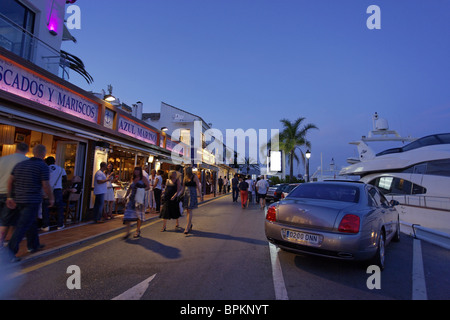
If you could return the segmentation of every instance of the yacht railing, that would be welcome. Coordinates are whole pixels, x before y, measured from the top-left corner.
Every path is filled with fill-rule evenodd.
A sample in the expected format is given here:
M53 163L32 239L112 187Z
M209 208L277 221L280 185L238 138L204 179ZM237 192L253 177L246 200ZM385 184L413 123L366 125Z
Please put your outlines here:
M69 77L68 70L69 72L68 63L62 56L60 52L14 22L4 15L0 13L0 46L52 73L64 79L68 79Z
M403 205L412 206L431 209L440 210L450 211L450 197L441 197L421 195L387 195L387 197L397 201Z

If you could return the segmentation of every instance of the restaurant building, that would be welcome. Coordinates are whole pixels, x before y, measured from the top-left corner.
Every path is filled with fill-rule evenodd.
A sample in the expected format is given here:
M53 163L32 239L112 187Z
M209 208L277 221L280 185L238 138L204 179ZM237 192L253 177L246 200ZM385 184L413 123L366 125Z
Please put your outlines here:
M2 0L0 15L0 156L4 156L15 152L15 143L26 142L31 148L38 143L47 146L47 156L55 156L58 165L65 168L69 182L75 176L81 177L83 182L82 195L76 206L76 212L71 220L76 221L89 220L91 216L90 210L93 206L93 177L101 161L114 163L119 189L130 181L134 166L143 166L157 160L167 160L171 158L171 144L167 150L165 143L161 144L162 135L160 130L137 118L132 114L89 93L61 78L61 65L65 65L58 46L63 42L65 1L35 1L29 6L24 5L29 1ZM42 58L44 48L53 56L58 56L57 62ZM54 23L51 30L45 19L50 15ZM27 21L26 25L18 25L17 21ZM46 43L44 39L49 39L50 44Z
M198 176L199 180L202 184L203 194L216 194L218 189L218 181L219 177L227 177L231 180L236 170L226 165L223 156L227 154L225 145L220 141L219 146L222 150L221 154L223 158L218 158L221 153L212 152L206 148L207 144L206 132L211 129L211 123L208 123L199 116L182 109L161 101L160 113L144 113L142 116L145 122L157 128L163 128L174 137L179 137L180 142L189 148L190 156L187 163L192 164ZM169 138L169 143L174 143Z

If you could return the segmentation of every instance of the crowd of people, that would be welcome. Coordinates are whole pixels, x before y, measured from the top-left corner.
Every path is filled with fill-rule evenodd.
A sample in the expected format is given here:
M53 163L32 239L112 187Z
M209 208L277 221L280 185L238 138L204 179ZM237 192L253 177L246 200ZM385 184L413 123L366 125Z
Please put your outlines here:
M192 210L198 207L198 196L202 196L201 185L196 174L193 173L192 167L186 166L184 169L178 165L176 170L170 170L168 177L164 182L163 176L164 172L161 170L153 170L148 174L148 167L138 167L134 167L132 181L128 187L125 195L121 200L125 205L123 222L126 226L126 233L123 239L128 239L130 235L131 223L136 222L136 232L133 237L140 238L142 224L145 220L145 212L158 213L163 222L162 232L166 231L167 225L167 220L176 220L176 229L180 228L178 220L186 209L187 221L183 234L188 234L192 229ZM94 189L95 201L93 211L94 223L101 223L112 217L111 204L106 204L109 202L108 193L112 188L112 184L116 178L113 169L108 167L113 165L102 162L99 169L95 174L94 179ZM108 205L108 209L104 208Z
M38 218L42 221L41 230L48 231L50 223L50 207L55 209L58 230L64 228L66 205L73 195L80 194L82 190L82 182L80 177L76 176L68 183L65 169L57 165L54 157L45 157L47 152L45 145L36 145L33 149L33 158L28 158L29 147L24 143L19 143L16 148L16 153L8 156L0 157L0 238L0 249L4 248L3 242L10 231L12 234L7 247L14 261L18 252L21 241L26 237L28 252L34 252L44 247L39 243ZM189 234L192 230L193 210L198 207L198 196L203 200L201 183L189 164L183 168L179 166L170 172L164 182L162 170L152 170L148 173L148 167L135 167L131 181L122 200L124 205L123 223L126 227L125 240L130 237L131 222L136 222L136 233L132 236L139 239L146 212L157 213L163 221L161 232L167 231L167 220L176 220L175 229L182 229L179 224L179 219L186 211L186 223L183 234ZM114 194L113 184L118 178L111 163L102 162L94 177L94 196L93 219L94 223L100 223L113 218L113 209L116 200ZM255 181L248 177L235 175L230 182L227 177L218 178L219 194L225 194L233 189L233 202L236 202L240 194L242 209L253 203L259 203L262 209L265 205L265 195L269 186L268 182L262 176Z
M259 204L261 209L264 209L266 204L266 200L265 200L269 185L268 181L262 175L255 180L254 181L250 175L246 176L241 176L237 174L233 177L231 183L233 194L233 202L238 202L239 196L241 200L241 205L243 209L247 208L251 203Z
M57 229L64 229L65 213L65 206L74 194L80 194L82 190L82 182L80 177L76 176L68 183L65 169L57 165L54 157L46 157L47 151L44 145L34 145L32 159L25 156L29 151L29 146L24 143L18 143L15 154L0 157L0 212L0 250L6 249L13 262L20 259L16 257L21 241L26 237L28 251L32 253L43 248L39 240L39 230L38 221L42 221L41 230L48 231L50 223L50 207L56 211ZM123 222L126 226L126 232L125 239L130 236L130 222L136 222L137 229L133 237L140 238L140 230L146 211L158 213L163 222L162 232L167 230L167 220L176 220L176 229L180 228L178 221L186 209L186 225L184 229L184 234L189 234L193 227L192 220L193 210L198 207L198 195L203 199L199 179L190 166L186 166L184 170L180 167L169 172L169 178L163 182L163 171L152 170L149 175L146 168L138 167L134 168L132 180L124 197L125 207L123 218ZM94 192L95 199L93 211L93 217L94 223L100 223L107 219L111 219L115 200L113 188L113 184L118 178L115 174L113 165L102 162L94 177ZM6 248L4 244L7 234L12 234Z

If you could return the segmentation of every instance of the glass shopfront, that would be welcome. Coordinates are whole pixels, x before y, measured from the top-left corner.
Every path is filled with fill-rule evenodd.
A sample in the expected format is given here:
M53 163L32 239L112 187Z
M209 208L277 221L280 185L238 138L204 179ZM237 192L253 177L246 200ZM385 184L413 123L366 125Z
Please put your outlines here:
M63 133L41 127L34 124L29 124L17 122L14 126L5 119L0 119L0 156L6 156L15 153L17 143L25 143L29 145L30 149L27 155L30 158L34 156L32 150L35 145L41 144L46 146L47 152L46 157L53 156L56 160L56 164L65 169L67 176L67 185L62 188L69 188L74 177L78 176L83 181L85 174L86 151L87 141L82 140L76 141L70 136ZM81 220L81 206L77 205L77 212L71 215L72 222L76 222Z
M62 167L66 170L68 181L70 181L75 175L84 177L85 157L86 143L72 140L68 137L59 136L58 133L53 134L44 131L32 130L22 127L14 126L6 124L0 124L0 156L4 156L15 153L15 148L17 143L23 142L29 145L30 150L27 156L32 157L33 155L32 150L35 145L40 144L46 145L47 153L46 157L53 156L56 160L56 164Z

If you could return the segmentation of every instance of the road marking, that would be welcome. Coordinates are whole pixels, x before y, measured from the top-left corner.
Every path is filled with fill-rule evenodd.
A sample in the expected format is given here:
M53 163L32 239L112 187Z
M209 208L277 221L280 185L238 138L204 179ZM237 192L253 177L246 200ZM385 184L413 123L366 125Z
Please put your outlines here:
M149 286L151 281L155 278L156 274L147 279L130 289L118 296L110 300L118 300L135 301L140 300L147 290Z
M421 241L417 239L413 239L413 260L412 283L412 300L427 300L427 294L425 278L424 274L423 259L422 252Z
M94 248L109 242L123 237L123 234L119 234L114 236L113 236L103 240L84 247L80 249L76 250L60 256L35 265L27 268L22 269L20 272L14 274L13 277L15 277L29 273L37 270L52 264L63 260L78 254ZM163 220L157 220L141 226L141 230L153 225Z
M282 271L281 266L278 255L278 250L279 250L276 246L269 242L270 255L272 267L273 283L274 283L275 295L276 300L289 300L286 288Z

